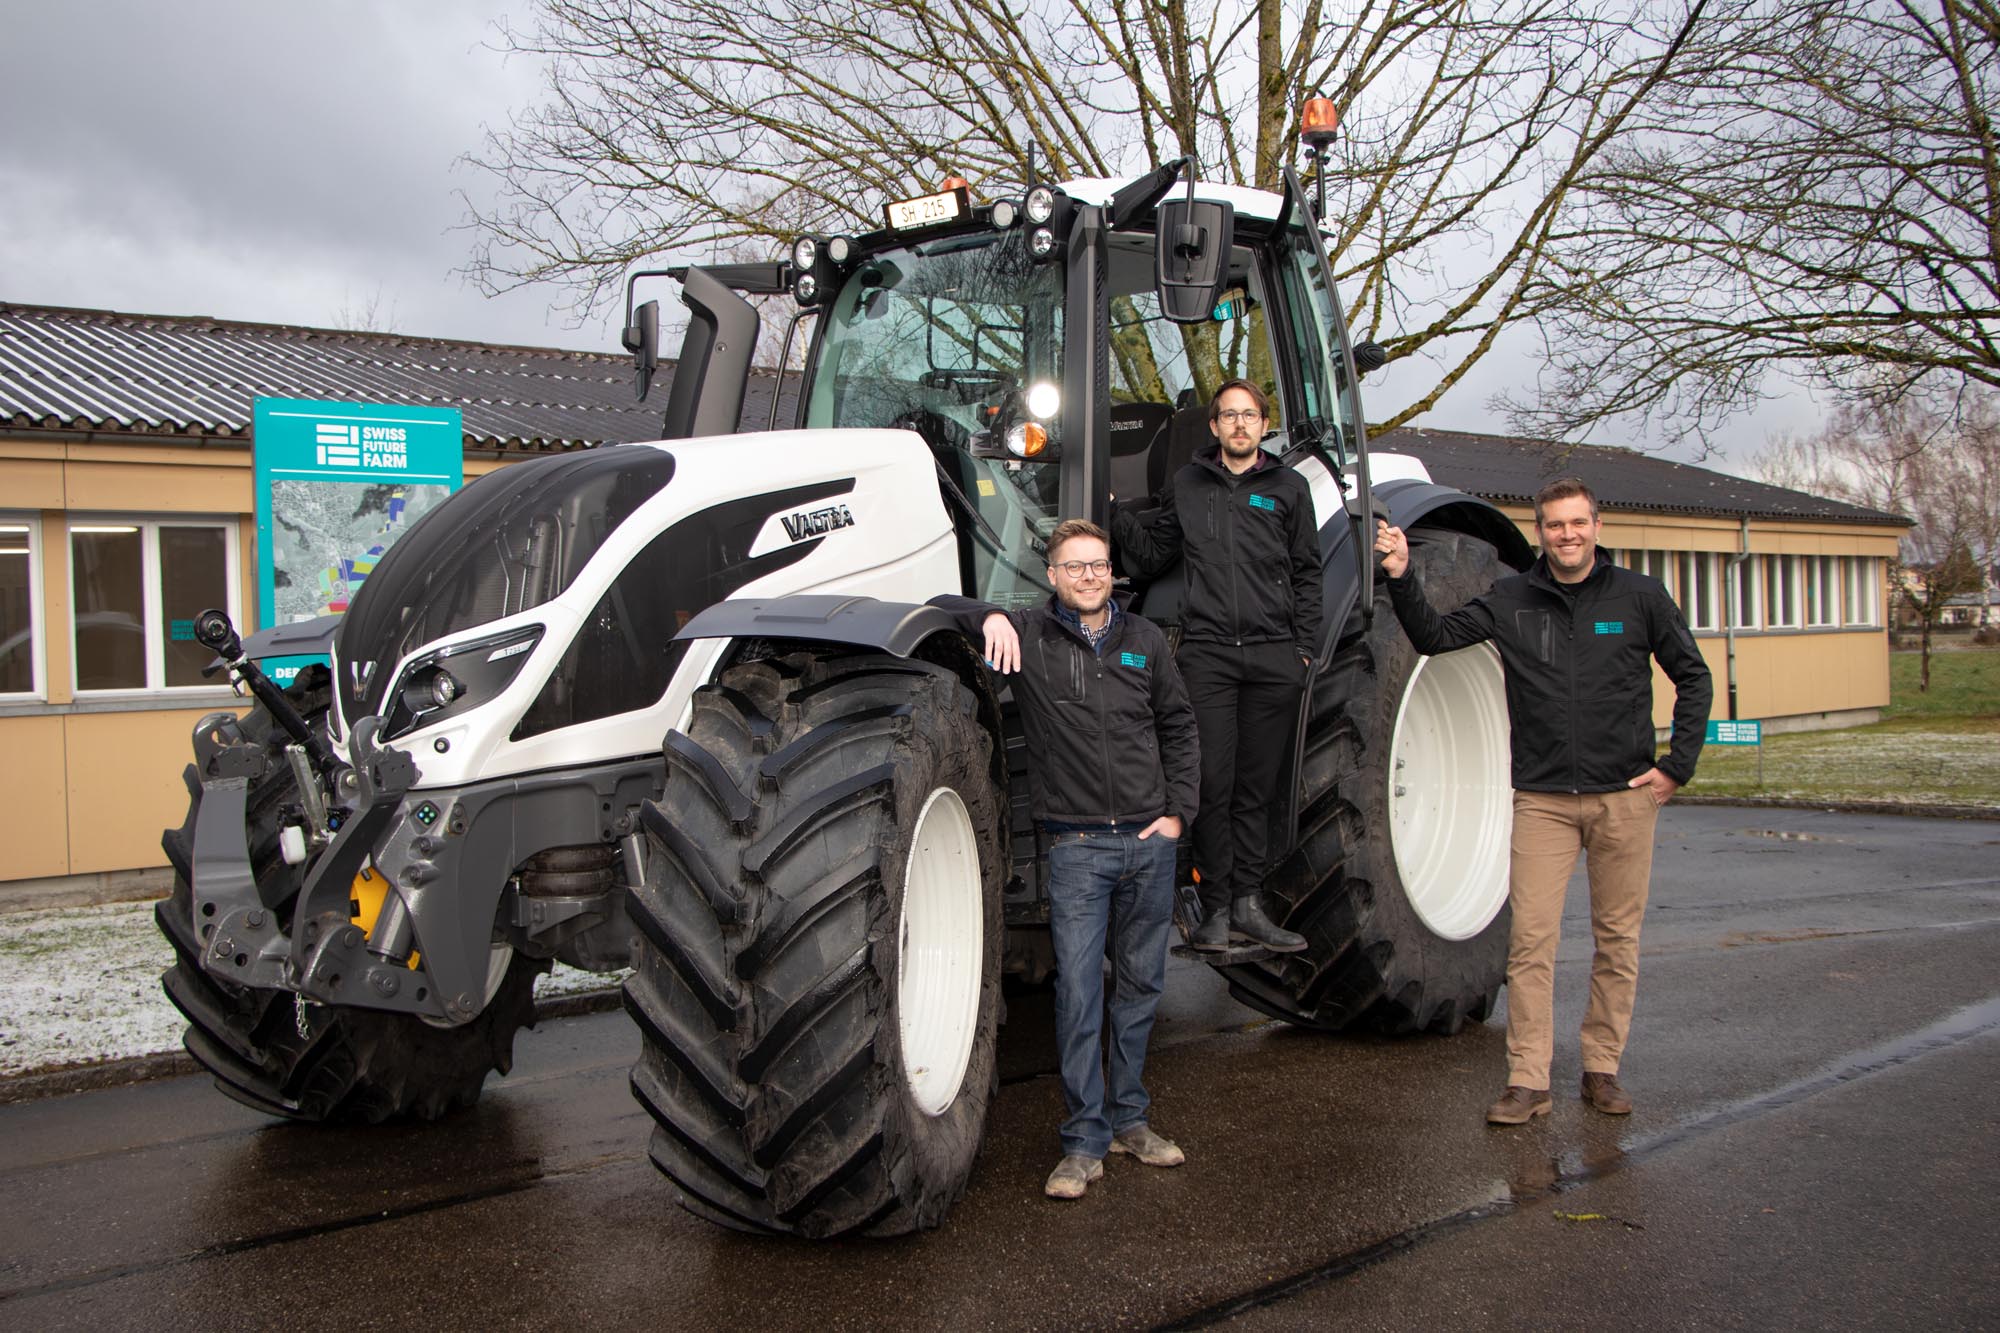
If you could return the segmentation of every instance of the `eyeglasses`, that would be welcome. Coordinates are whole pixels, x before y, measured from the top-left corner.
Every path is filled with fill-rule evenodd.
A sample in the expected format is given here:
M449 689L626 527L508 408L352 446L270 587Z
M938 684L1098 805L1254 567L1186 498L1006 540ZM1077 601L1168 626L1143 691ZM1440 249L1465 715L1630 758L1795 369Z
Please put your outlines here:
M1057 563L1054 567L1060 570L1068 577L1074 579L1083 577L1086 572L1100 577L1110 573L1111 563L1107 558L1091 561L1074 560Z
M1233 409L1218 411L1217 420L1225 424L1247 424L1261 421L1264 416L1262 411L1254 409L1246 409L1238 410Z

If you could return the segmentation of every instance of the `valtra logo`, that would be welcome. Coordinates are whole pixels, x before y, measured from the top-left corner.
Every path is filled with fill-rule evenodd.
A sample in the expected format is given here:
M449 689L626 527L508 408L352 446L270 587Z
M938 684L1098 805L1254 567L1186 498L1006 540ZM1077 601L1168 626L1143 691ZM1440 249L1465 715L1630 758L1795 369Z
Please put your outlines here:
M821 536L838 529L855 525L855 520L846 505L834 505L818 509L782 517L781 521L790 540L795 543L808 538Z

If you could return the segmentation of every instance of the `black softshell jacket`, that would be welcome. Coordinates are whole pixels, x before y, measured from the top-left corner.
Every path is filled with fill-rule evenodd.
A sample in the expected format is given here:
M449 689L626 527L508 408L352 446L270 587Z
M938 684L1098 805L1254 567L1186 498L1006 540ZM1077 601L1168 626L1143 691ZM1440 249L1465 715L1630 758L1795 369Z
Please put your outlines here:
M1611 564L1602 553L1572 599L1558 587L1541 556L1527 572L1499 579L1492 590L1444 616L1428 605L1413 571L1387 581L1392 605L1411 642L1426 655L1446 652L1491 640L1502 658L1511 730L1513 788L1541 792L1604 792L1620 789L1655 764L1651 660L1656 658L1676 689L1670 753L1656 763L1661 772L1682 785L1693 777L1712 700L1712 678L1678 607L1659 580Z
M1134 832L1162 816L1177 816L1190 825L1198 808L1199 756L1195 721L1189 698L1163 632L1151 622L1122 609L1106 640L1095 651L1080 632L1058 618L1053 597L1041 606L1005 611L1021 639L1021 671L1010 677L1021 712L1031 763L1033 813L1038 820L1075 824L1132 826ZM983 642L983 621L1001 608L970 598L945 594L928 603L950 613L976 645Z
M1152 577L1183 554L1187 584L1182 634L1186 641L1237 644L1292 643L1303 658L1317 658L1322 624L1322 578L1316 516L1307 480L1298 472L1273 460L1242 474L1232 474L1220 460L1218 444L1199 453L1173 477L1166 501L1150 524L1123 510L1114 510L1111 526L1128 573Z

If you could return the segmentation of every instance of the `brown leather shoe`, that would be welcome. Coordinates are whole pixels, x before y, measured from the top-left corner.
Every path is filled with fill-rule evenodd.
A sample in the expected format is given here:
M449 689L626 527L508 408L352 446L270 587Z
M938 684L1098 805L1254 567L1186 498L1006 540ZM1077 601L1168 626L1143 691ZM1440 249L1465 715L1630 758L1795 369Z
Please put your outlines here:
M1487 1108L1486 1119L1489 1124L1512 1125L1524 1123L1535 1117L1551 1114L1553 1098L1548 1091L1531 1089L1520 1085L1509 1085L1500 1099Z
M1633 1111L1633 1102L1619 1083L1614 1073L1584 1072L1581 1083L1581 1095L1584 1102L1601 1113L1612 1115L1627 1115Z

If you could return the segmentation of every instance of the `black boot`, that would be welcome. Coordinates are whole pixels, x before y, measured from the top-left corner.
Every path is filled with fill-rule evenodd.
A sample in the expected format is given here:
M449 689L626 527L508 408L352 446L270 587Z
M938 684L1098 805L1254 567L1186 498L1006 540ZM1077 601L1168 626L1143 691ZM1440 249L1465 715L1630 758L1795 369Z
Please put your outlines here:
M1235 899L1230 912L1229 926L1232 933L1274 952L1296 952L1306 950L1307 942L1302 935L1282 928L1267 916L1261 902L1261 897L1255 894Z
M1231 914L1226 908L1217 908L1206 916L1191 938L1191 945L1196 951L1219 952L1228 950L1231 919Z

